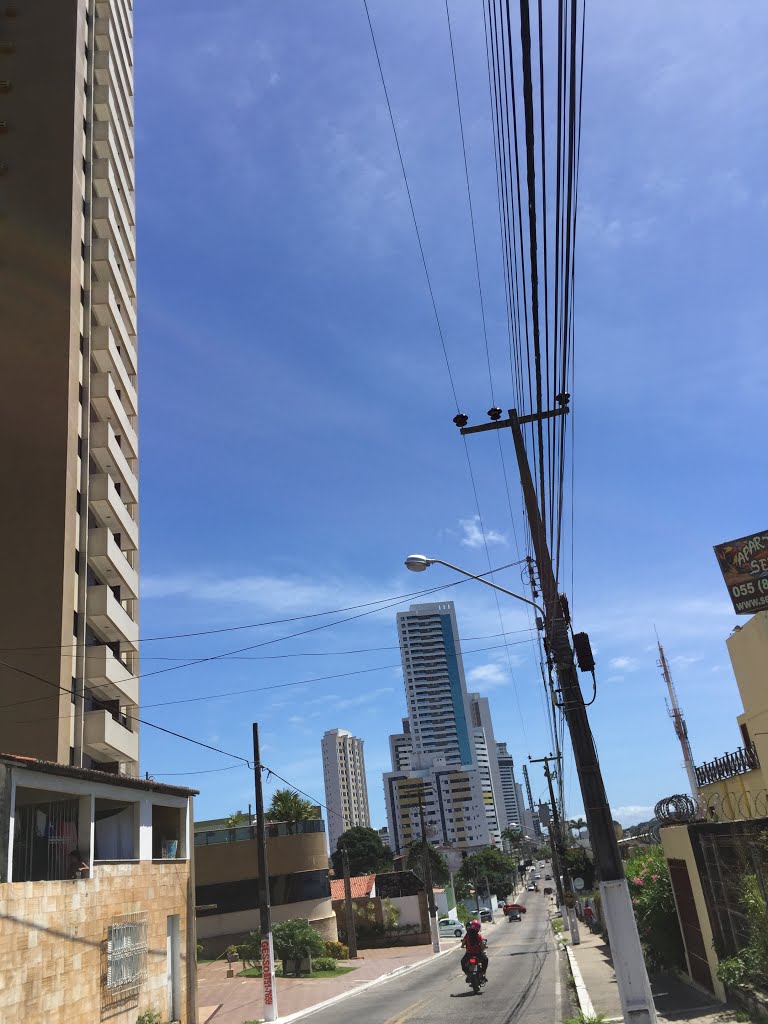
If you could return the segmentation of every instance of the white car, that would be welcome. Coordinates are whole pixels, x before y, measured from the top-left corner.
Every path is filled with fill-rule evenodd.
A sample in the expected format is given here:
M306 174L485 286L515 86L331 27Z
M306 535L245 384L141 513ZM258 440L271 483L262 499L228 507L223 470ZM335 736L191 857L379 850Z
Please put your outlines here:
M464 932L464 928L462 924L458 919L452 918L444 918L437 923L440 937L452 937L461 938Z

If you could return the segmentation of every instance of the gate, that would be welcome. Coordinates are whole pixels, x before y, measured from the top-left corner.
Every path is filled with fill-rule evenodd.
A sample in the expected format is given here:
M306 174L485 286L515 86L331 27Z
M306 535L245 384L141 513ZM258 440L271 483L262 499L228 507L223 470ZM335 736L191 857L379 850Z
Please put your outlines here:
M668 861L671 880L684 942L687 954L691 976L697 983L709 991L714 992L712 977L707 958L706 950L687 867L685 861L680 859L672 859Z

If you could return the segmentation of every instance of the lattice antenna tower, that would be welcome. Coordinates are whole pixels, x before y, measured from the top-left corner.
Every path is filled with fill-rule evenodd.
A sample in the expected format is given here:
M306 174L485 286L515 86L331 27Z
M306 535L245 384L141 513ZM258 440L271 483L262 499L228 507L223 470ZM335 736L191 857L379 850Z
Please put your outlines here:
M691 746L685 721L679 703L664 650L657 636L657 641L659 653L657 664L666 683L669 694L669 703L665 702L669 716L673 721L674 728L682 749L685 767L694 801L699 801L699 792Z

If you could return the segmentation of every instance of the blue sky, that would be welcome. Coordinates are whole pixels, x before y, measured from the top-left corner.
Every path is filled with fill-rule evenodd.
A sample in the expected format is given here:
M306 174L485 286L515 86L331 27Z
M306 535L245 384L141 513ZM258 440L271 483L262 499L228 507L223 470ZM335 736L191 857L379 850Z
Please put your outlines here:
M462 443L450 419L455 412L362 4L358 0L269 4L188 0L142 1L135 8L137 186L139 243L143 637L187 633L329 611L455 581L446 569L414 577L401 566L406 554L420 550L481 572L487 569ZM624 824L648 816L655 801L687 786L656 663L654 623L666 648L698 762L738 747L738 696L724 641L736 623L711 546L765 527L768 486L763 449L766 392L764 252L767 222L768 12L750 6L651 2L629 8L595 0L588 4L577 264L574 423L576 435L572 590L570 530L565 568L576 628L591 633L600 690L591 715L611 805ZM301 637L282 638L341 616L143 644L143 673L254 644L249 660L223 659L144 679L142 717L248 757L254 718L262 725L264 762L321 798L320 738L326 728L346 727L365 739L373 824L385 823L381 773L388 768L387 739L405 712L393 608ZM369 0L461 407L477 420L490 405L444 4ZM516 644L501 649L499 611L491 591L470 582L445 593L456 602L470 684L490 697L497 739L506 739L518 761L550 751L525 607L502 599L503 624ZM494 378L502 406L511 401L494 165L481 6L453 2L452 11ZM223 757L144 728L141 770L200 789L197 817L221 816L252 801L252 775ZM519 491L513 474L513 530L496 445L483 435L469 447L493 564L518 560ZM582 808L575 772L567 768L569 814ZM306 685L221 697L216 695L306 680ZM498 581L518 590L520 568L511 568ZM544 778L533 770L534 797L543 794Z

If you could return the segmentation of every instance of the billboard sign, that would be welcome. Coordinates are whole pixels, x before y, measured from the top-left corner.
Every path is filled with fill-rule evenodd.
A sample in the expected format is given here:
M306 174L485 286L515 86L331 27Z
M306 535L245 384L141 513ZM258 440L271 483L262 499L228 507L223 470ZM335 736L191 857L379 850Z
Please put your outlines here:
M715 546L714 550L736 614L752 614L758 611L768 609L768 530Z

